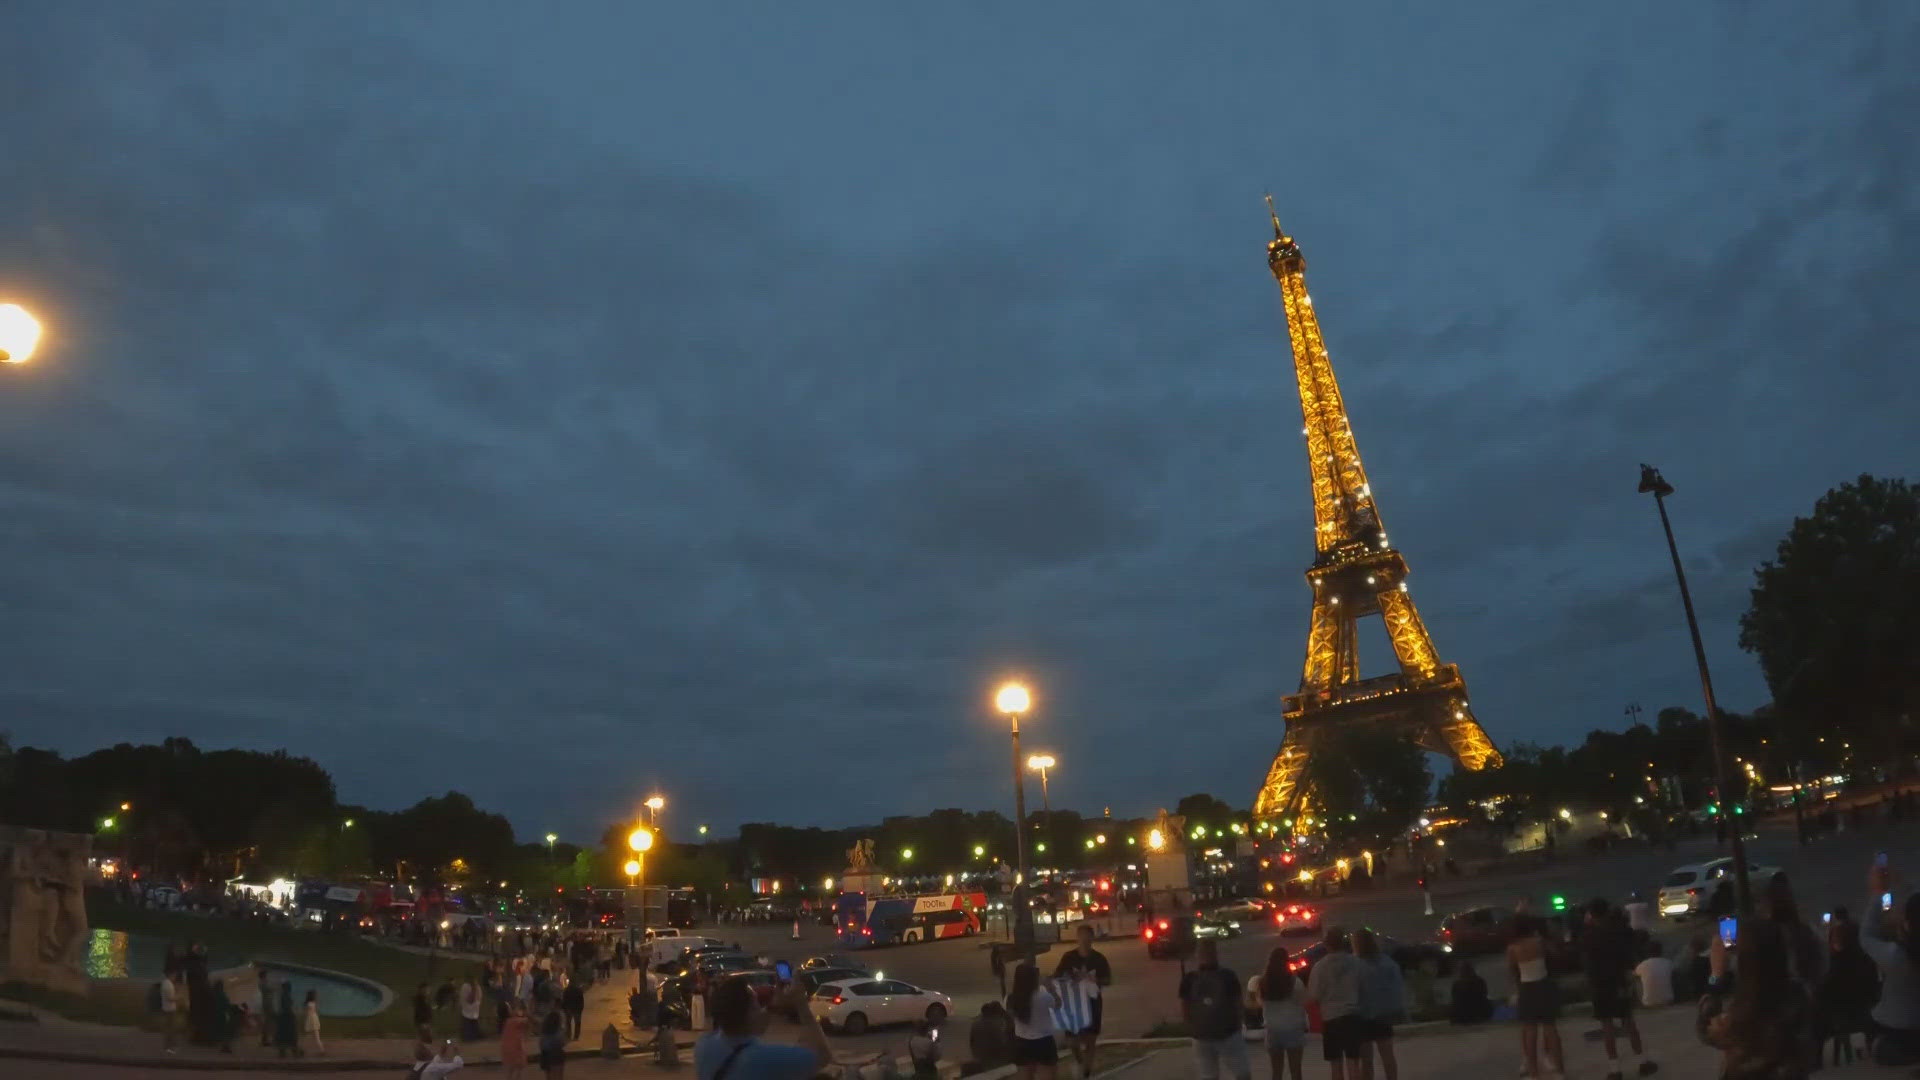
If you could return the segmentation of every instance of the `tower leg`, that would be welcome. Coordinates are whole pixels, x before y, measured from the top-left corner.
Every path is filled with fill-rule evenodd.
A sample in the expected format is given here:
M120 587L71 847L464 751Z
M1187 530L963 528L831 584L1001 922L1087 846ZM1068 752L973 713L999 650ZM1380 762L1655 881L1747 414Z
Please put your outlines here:
M1257 818L1268 819L1294 814L1305 793L1300 782L1310 748L1308 737L1301 727L1290 725L1255 801L1253 815Z

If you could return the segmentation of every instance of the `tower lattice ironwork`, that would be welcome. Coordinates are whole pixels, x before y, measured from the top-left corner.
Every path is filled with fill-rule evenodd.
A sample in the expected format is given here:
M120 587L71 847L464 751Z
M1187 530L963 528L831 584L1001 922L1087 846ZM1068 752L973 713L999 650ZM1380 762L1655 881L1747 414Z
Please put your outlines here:
M1426 750L1449 755L1470 770L1500 765L1501 757L1474 716L1463 679L1455 665L1442 663L1407 588L1405 559L1388 543L1305 282L1305 259L1273 213L1274 238L1268 245L1268 265L1279 285L1288 326L1302 410L1314 509L1316 558L1305 574L1314 597L1300 692L1284 697L1285 735L1253 806L1256 817L1271 818L1295 812L1307 797L1302 778L1305 763L1332 731L1372 725L1400 732ZM1356 634L1357 619L1376 614L1383 618L1399 668L1395 673L1361 679Z

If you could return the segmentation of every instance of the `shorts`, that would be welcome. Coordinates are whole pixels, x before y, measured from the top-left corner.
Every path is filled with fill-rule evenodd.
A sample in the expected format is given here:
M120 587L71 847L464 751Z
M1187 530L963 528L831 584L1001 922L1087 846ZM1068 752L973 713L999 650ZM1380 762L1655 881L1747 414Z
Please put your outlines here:
M1359 1059L1363 1057L1363 1047L1368 1040L1369 1024L1367 1019L1357 1014L1351 1014L1323 1021L1323 1047L1324 1059L1329 1062L1347 1059Z
M1089 1010L1087 1023L1076 1033L1076 1037L1090 1037L1097 1036L1102 1033L1103 999L1096 996L1088 1001Z
M1593 984L1591 990L1593 1017L1600 1020L1625 1020L1631 1018L1633 999L1623 983Z
M1014 1064L1053 1065L1058 1061L1057 1047L1054 1039L1049 1036L1040 1038L1014 1038L1012 1048L1012 1060Z

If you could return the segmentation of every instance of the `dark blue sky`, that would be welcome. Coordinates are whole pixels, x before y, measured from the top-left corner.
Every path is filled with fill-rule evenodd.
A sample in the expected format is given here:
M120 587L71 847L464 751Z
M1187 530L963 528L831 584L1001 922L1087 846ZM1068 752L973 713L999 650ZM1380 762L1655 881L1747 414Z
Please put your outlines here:
M0 722L18 742L77 752L124 738L292 748L330 766L345 798L384 806L459 787L531 831L587 831L661 784L678 825L771 817L836 825L941 806L1009 803L1004 728L985 708L996 677L1023 670L1041 695L1029 741L1057 752L1056 805L1143 813L1196 789L1247 802L1281 736L1278 697L1299 681L1311 520L1285 329L1264 260L1266 190L1309 255L1312 287L1383 513L1443 656L1460 664L1495 740L1555 741L1699 695L1653 507L1633 494L1640 460L1665 469L1725 703L1750 709L1766 692L1735 636L1752 568L1823 490L1858 473L1914 474L1919 20L1909 4L1366 5L1105 5L99 4L14 0L0 16L0 296L31 304L49 325L43 363L7 372L0 398L0 624L7 660Z

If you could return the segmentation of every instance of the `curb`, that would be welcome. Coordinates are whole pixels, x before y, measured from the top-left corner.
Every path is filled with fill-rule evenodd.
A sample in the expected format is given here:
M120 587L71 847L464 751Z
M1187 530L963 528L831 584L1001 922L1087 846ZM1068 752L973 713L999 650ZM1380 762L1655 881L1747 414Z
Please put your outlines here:
M0 1060L31 1060L157 1070L241 1071L288 1072L405 1070L414 1066L414 1061L311 1057L292 1059L205 1058L160 1055L149 1057L122 1056L66 1050L37 1050L0 1046ZM568 1061L601 1058L599 1049L568 1050L564 1056ZM622 1044L621 1057L651 1055L652 1048ZM468 1064L467 1068L498 1068L499 1061L479 1061ZM678 1043L679 1050L690 1051L694 1043Z

